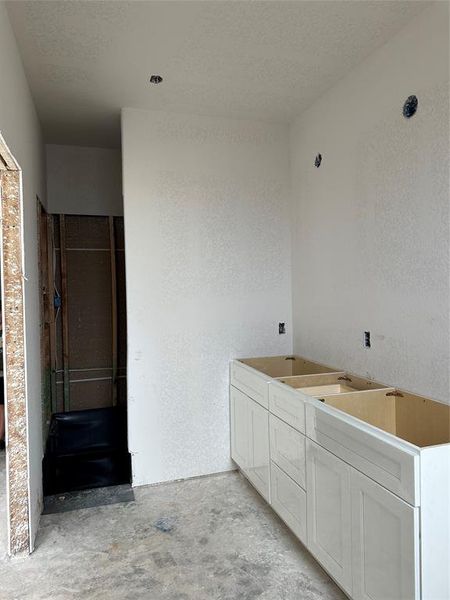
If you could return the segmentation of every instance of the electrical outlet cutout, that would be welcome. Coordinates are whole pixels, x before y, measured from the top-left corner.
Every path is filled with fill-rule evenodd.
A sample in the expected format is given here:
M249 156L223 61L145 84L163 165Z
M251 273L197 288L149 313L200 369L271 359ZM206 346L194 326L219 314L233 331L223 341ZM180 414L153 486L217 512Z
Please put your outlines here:
M370 348L371 346L371 336L370 331L365 331L364 334L364 347L366 348Z
M284 322L279 322L278 329L278 333L281 334L285 334L286 332L286 327Z

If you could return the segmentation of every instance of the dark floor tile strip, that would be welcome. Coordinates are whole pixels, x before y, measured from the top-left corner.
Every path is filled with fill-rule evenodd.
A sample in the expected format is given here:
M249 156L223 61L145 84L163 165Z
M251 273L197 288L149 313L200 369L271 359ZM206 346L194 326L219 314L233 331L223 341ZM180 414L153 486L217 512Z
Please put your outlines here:
M62 493L44 497L44 509L43 514L52 514L72 511L82 509L121 503L132 502L135 500L134 493L130 485L115 486L72 492Z

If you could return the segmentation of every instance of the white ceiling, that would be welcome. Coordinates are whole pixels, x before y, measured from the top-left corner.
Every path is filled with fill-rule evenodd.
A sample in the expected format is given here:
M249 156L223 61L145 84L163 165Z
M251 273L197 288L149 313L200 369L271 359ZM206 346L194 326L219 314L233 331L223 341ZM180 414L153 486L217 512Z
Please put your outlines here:
M126 106L213 115L283 121L289 121L375 49L384 43L412 18L428 6L430 2L392 1L280 1L257 2L207 1L32 1L8 2L8 8L47 142L55 143L114 147L120 144L120 108ZM161 74L165 81L157 87L148 83L150 74Z

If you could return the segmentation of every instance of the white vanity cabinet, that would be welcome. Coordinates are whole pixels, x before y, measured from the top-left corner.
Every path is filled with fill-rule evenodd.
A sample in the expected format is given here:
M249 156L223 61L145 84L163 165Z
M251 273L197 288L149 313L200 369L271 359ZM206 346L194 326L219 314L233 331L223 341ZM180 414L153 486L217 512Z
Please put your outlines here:
M308 439L306 443L307 469L307 527L308 547L311 552L336 581L347 593L351 594L352 588L352 567L351 494L350 489L351 467L326 450Z
M230 414L231 436L231 457L263 497L270 503L270 489L269 418L269 381L274 381L274 377L289 377L311 373L334 372L335 369L292 355L235 360L230 363ZM281 394L280 407L293 412L290 418L294 420L292 424L303 432L305 428L304 405L302 401L298 402L294 392L285 386L287 393L287 406L283 386L280 386ZM304 487L304 436L301 435L299 447L291 451L282 443L279 448L280 462L282 452L287 452L286 460L292 462L292 468L297 470L299 480L295 484L301 483ZM291 505L292 490L299 496L306 494L302 488L299 492L288 483L286 486L278 486L280 504ZM304 521L303 508L300 518ZM281 427L284 423L278 422Z
M306 425L308 437L385 487L411 504L418 505L420 496L418 472L420 451L407 442L394 437L388 432L374 429L371 425L356 419L351 415L336 412L333 403L344 407L351 402L366 403L370 397L370 405L366 408L381 411L384 416L392 413L392 406L388 406L383 410L383 404L390 389L373 392L362 392L356 401L353 394L345 394L328 397L329 404L321 404L316 401L306 401ZM394 398L388 395L387 399L391 405Z
M231 425L231 456L261 495L270 502L269 443L269 415L267 410L232 385L230 389Z
M300 357L270 357L232 361L230 390L232 457L249 480L352 600L450 600L450 406L344 372L324 367Z
M238 389L267 409L269 405L269 391L267 383L275 378L287 377L334 372L337 370L328 366L317 363L296 355L290 355L286 356L279 356L233 360L230 364L230 381L231 385Z
M419 600L419 509L410 505L312 441L307 439L307 475L308 479L307 498L308 548L341 587L355 600Z
M350 471L351 517L351 555L352 591L348 594L355 600L450 600L450 407L429 399L391 388L382 390L326 396L319 400L312 397L305 401L307 442L307 501L308 541L310 550L344 589L348 591L339 576L317 551L315 535L309 533L318 517L312 513L318 495L322 495L314 479L318 455L332 457L328 462L339 463L342 469ZM337 522L340 508L337 504L334 517Z

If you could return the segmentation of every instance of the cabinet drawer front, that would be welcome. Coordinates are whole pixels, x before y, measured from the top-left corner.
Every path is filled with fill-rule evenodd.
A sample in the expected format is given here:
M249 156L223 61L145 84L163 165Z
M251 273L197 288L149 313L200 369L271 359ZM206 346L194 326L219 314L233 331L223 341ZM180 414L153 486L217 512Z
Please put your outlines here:
M419 452L402 445L400 440L391 439L384 433L344 414L333 414L328 408L307 403L306 410L306 422L307 436L383 486L412 505L419 505Z
M287 475L271 461L271 493L272 507L299 539L306 544L306 492L299 486Z
M273 381L268 385L269 391L269 411L302 433L305 433L305 405L301 394L288 386L279 382Z
M294 480L298 484L305 489L305 436L294 429L282 421L274 415L270 415L270 450L271 460Z
M269 377L261 373L259 373L251 368L241 364L237 361L232 361L230 369L230 376L231 384L243 392L248 396L260 404L265 408L268 409L268 385Z

